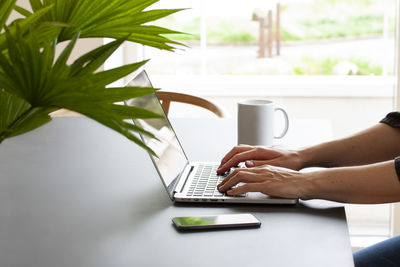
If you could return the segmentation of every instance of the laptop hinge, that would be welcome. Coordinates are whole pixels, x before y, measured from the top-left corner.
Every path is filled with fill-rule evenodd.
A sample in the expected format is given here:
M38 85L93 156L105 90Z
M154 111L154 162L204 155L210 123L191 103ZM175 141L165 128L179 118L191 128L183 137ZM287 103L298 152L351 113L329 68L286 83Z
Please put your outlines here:
M194 168L194 166L190 166L188 162L182 173L180 174L178 182L176 184L173 192L175 193L182 192L190 175Z
M183 185L181 188L180 193L182 193L183 189L184 189L189 177L192 172L194 168L194 166L191 166L189 172L186 177Z

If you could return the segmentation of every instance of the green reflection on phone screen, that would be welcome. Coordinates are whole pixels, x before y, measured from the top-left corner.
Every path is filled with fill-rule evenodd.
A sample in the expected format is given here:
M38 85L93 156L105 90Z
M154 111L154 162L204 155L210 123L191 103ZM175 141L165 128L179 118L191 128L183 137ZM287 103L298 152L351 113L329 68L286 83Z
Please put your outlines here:
M214 217L183 217L175 218L176 222L181 225L185 226L190 225L190 226L195 225L215 225L217 220L216 219L215 215Z

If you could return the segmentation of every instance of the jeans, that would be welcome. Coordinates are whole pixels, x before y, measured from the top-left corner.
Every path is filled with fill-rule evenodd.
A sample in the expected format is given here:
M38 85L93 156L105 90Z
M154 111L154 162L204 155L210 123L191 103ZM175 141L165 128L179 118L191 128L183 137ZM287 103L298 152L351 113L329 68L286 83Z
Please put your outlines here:
M354 259L355 267L394 267L400 266L400 236L396 236L387 240L366 248L356 252L353 255Z

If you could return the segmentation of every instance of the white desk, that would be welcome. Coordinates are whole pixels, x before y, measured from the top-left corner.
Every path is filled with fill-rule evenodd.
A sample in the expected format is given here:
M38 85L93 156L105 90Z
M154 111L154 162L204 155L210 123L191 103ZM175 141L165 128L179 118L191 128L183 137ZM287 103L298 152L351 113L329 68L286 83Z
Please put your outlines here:
M353 266L352 255L343 205L322 201L306 201L294 206L198 205L173 205L165 192L148 156L145 152L118 134L86 118L58 118L49 124L33 132L5 141L0 147L0 266L5 267L110 267L155 266L278 266L287 267L294 266L321 267ZM190 158L194 160L219 159L236 139L231 133L233 121L216 119L207 121L209 128L218 131L214 134L201 129L201 121L177 120L175 124ZM229 213L252 212L262 221L261 229L251 229L182 234L176 231L171 224L171 217L176 216ZM218 125L226 127L223 131Z

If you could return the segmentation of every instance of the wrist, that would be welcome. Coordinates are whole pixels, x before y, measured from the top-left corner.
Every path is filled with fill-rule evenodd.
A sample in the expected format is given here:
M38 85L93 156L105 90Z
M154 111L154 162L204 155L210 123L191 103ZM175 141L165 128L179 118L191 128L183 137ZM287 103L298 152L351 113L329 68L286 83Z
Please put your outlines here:
M313 153L311 148L302 148L304 149L300 149L295 152L297 155L299 167L299 170L309 167L311 167L313 166L312 161Z
M306 173L301 173L303 177L302 176L301 182L299 188L299 198L303 200L306 200L318 198L317 194L318 190L318 176L319 172L310 172Z

